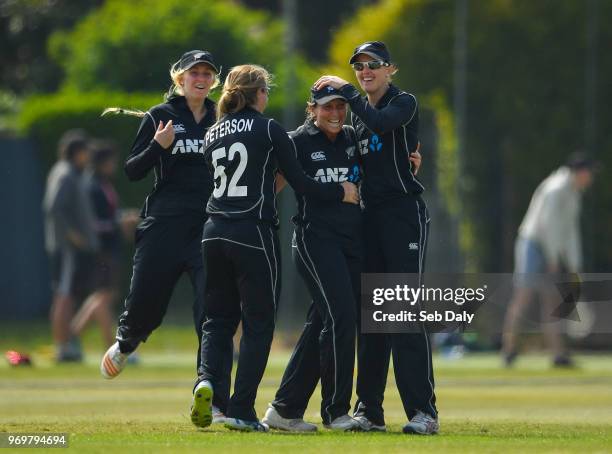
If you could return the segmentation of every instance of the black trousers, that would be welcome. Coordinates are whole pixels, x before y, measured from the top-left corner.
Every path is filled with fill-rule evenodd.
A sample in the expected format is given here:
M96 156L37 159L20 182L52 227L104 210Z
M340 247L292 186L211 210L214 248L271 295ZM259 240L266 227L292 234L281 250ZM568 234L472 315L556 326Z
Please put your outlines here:
M166 312L173 291L181 275L187 273L191 281L194 295L193 310L193 318L199 344L203 319L203 266L200 251L200 244L205 218L200 216L188 216L171 216L147 217L138 225L135 235L135 252L133 260L133 269L129 293L125 301L125 310L119 317L117 337L122 352L127 353L134 351L161 323ZM199 364L199 351L196 362Z
M437 416L431 349L428 335L423 324L420 333L392 334L360 334L358 340L358 372L356 389L358 400L355 407L355 415L364 415L377 425L384 425L383 401L388 372L390 355L393 355L394 372L397 386L407 417L412 418L418 410ZM366 247L366 271L382 273L422 273L424 268L429 224L429 218L426 206L419 195L397 199L364 211L364 231Z
M212 218L205 224L202 247L204 265L205 317L203 328L201 355L202 360L196 384L204 380L210 381L214 389L213 405L224 411L227 416L251 421L258 420L254 406L258 388L266 366L273 336L277 304L280 291L280 253L277 232L271 225L263 223L259 224L251 220L239 221L222 220ZM232 339L241 320L243 328L233 395L228 400L233 350Z
M294 261L311 294L312 302L304 329L287 366L273 404L280 415L286 418L302 418L320 377L322 392L321 414L324 424L328 424L338 417L349 413L352 390L355 352L356 322L360 289L360 276L362 265L362 249L361 240L348 242L319 236L299 227L295 232L293 254Z

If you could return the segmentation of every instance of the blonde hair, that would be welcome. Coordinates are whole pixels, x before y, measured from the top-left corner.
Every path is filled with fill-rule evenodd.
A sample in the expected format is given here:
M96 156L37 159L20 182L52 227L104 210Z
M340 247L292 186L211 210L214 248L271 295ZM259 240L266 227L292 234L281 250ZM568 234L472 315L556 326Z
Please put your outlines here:
M178 68L180 61L180 59L170 67L170 77L173 83L165 95L166 102L171 97L176 94L183 96L184 94L181 84L182 76L186 70L182 70ZM117 107L111 107L105 109L100 116L104 116L109 114L118 115L126 115L135 116L141 118L145 116L147 112L135 109L129 109ZM215 73L215 81L209 90L212 90L220 84L219 75L212 67L210 67Z
M257 65L247 64L234 67L230 70L225 80L222 93L217 105L217 120L229 113L234 113L243 109L247 106L251 106L255 104L257 100L257 90L271 86L272 82L272 75L264 68Z
M172 96L176 94L183 96L184 92L181 84L181 80L183 75L187 70L179 68L180 60L171 66L170 71L170 77L173 82L165 96L166 96L166 100ZM209 65L204 62L198 64L204 64L208 66L215 74L215 81L210 89L211 91L220 85L219 74Z
M116 107L111 107L105 109L101 114L102 117L108 114L121 115L119 114L134 116L141 118L145 116L146 112L140 110L132 109L128 109Z
M390 66L393 70L388 74L388 79L390 83L393 81L393 77L396 75L399 70L399 69L395 63L391 63Z
M316 103L309 101L307 101L305 111L306 115L306 119L314 121L315 117L314 108L316 107Z

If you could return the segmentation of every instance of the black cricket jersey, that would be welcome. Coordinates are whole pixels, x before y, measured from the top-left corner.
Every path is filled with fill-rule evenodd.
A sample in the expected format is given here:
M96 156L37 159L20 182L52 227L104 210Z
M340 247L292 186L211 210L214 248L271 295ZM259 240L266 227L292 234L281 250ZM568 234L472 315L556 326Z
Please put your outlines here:
M359 142L359 146L365 178L362 185L362 196L365 207L374 206L389 200L401 197L407 194L421 194L425 189L413 173L409 154L417 150L418 140L418 107L416 98L411 94L401 91L392 84L374 108L368 102L367 97L362 97L353 85L347 84L339 90L346 97L351 108L351 122L356 131Z
M347 181L357 184L361 181L361 171L357 149L357 142L354 129L350 126L344 126L333 143L316 125L309 119L296 130L289 133L296 146L298 160L307 175L322 183L341 182ZM303 227L307 226L311 230L321 235L351 238L358 236L361 228L361 209L359 205L327 201L301 194L296 194L298 214L292 218L296 226Z
M211 216L221 216L228 219L253 219L278 224L275 202L275 178L277 169L281 170L288 183L299 193L305 193L324 200L341 201L345 194L340 184L321 184L305 175L297 161L294 145L284 129L274 119L269 119L249 106L238 112L226 115L210 128L204 139L204 156L214 177L214 189L207 206L207 213Z
M124 168L129 179L134 181L144 178L153 167L155 177L153 189L146 199L141 212L141 217L154 216L172 216L188 214L205 215L206 204L212 190L212 177L205 163L202 145L205 133L215 120L215 103L205 98L206 113L203 119L197 124L184 96L174 96L165 103L153 107L147 112L142 121L131 151ZM172 119L176 138L169 148L165 149L153 139L160 120L165 124Z

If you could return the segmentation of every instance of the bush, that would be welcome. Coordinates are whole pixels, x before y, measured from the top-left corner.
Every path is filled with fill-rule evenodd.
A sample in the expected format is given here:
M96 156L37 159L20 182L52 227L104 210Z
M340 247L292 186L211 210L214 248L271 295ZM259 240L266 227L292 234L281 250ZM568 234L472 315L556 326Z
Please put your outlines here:
M163 102L161 94L134 93L130 94L115 92L96 92L86 93L65 92L52 95L42 95L30 97L24 104L17 123L20 133L34 139L38 148L46 172L57 158L57 144L60 137L67 129L82 128L94 137L112 139L118 144L122 158L128 154L140 122L138 118L124 115L99 117L101 113L106 107L115 106L145 110L151 106ZM140 206L144 199L144 195L150 188L152 182L148 181L132 184L125 178L117 178L117 184L124 205Z
M249 62L256 62L272 68L282 57L282 23L263 12L250 10L236 4L217 0L186 2L182 0L149 0L137 2L126 2L119 0L109 0L100 8L81 21L72 31L55 33L51 38L49 48L51 54L66 71L64 86L82 91L98 90L157 91L168 84L168 69L185 51L196 48L212 51L217 63L223 67L226 73L231 66Z

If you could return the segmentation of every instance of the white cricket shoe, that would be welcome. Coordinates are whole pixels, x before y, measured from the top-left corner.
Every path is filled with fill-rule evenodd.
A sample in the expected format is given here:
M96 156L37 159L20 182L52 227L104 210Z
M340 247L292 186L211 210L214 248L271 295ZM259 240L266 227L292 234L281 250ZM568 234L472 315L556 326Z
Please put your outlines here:
M191 420L194 425L201 428L208 427L212 422L212 407L213 389L211 383L205 380L199 383L194 390L192 404L190 414L191 412Z
M386 425L377 425L375 424L365 416L361 415L362 416L356 416L352 418L358 423L360 431L369 432L386 432Z
M266 424L259 421L252 421L240 419L236 418L226 417L224 426L230 430L234 430L246 432L269 432L269 426Z
M317 426L314 424L306 422L301 418L283 418L272 405L269 405L262 422L266 424L271 428L292 432L313 432L317 431Z
M118 342L116 342L109 347L102 359L100 369L102 376L107 379L111 379L119 375L124 368L128 360L129 354L121 353Z
M212 424L224 424L226 421L226 417L224 413L218 408L214 406L212 406Z
M432 416L421 411L418 411L416 415L403 427L403 433L409 434L413 434L430 435L437 434L439 430L439 423L437 418L433 418Z
M343 415L336 418L330 423L324 425L325 428L336 431L361 431L361 424L352 417L348 415Z

